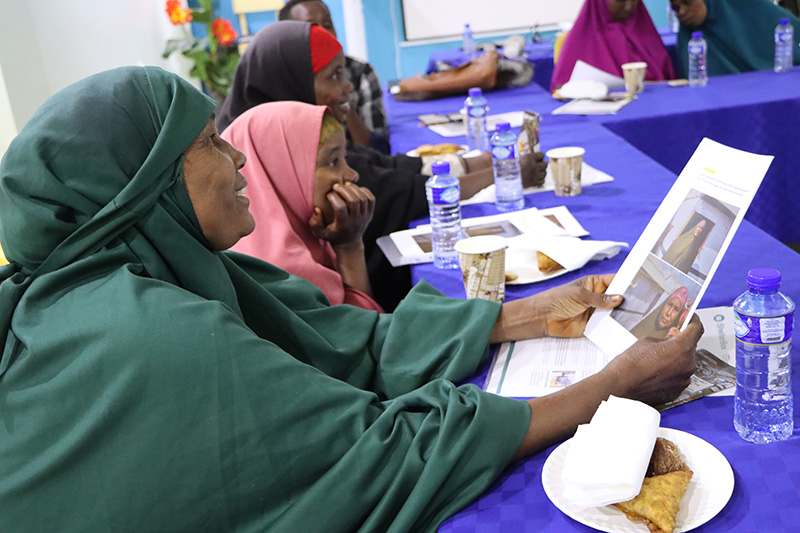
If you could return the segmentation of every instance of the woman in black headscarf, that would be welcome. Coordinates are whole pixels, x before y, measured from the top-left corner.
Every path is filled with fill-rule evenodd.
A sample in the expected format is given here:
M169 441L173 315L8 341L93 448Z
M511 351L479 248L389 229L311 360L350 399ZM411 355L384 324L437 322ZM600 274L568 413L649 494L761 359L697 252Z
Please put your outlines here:
M262 103L284 100L295 100L312 104L328 105L342 122L348 110L349 95L353 88L346 76L341 45L329 33L318 26L296 21L282 21L263 28L249 44L237 68L231 91L222 106L217 120L219 129L223 130L244 111ZM376 244L377 238L397 230L407 229L410 222L428 215L425 185L428 176L421 174L422 159L403 155L386 156L368 147L349 143L346 163L360 174L360 185L370 189L376 198L374 216L364 235L364 241L368 271L376 300L387 310L393 309L411 287L409 267L393 268ZM494 181L490 158L486 155L470 160L470 173L461 178L462 198L467 198ZM541 154L531 154L522 159L523 177L526 186L539 185L544 179L546 165ZM338 48L331 49L331 42Z

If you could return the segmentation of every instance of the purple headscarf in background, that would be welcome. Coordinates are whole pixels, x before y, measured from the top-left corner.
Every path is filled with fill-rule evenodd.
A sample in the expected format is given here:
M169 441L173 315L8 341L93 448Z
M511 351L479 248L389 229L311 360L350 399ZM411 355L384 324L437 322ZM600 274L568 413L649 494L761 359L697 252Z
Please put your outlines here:
M568 33L555 66L550 87L552 91L569 81L574 65L579 59L608 73L622 77L621 65L628 62L643 61L647 63L646 79L655 81L676 78L671 60L643 2L640 0L627 19L620 21L613 20L608 9L609 0L586 0L584 5L573 27Z

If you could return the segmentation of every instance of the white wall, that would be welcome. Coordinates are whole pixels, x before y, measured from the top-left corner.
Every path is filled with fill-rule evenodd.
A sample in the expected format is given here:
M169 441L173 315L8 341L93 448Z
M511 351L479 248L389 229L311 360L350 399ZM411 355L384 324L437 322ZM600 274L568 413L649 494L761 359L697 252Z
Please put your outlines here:
M0 69L3 75L4 86L0 91L0 155L4 151L3 136L12 131L14 136L47 97L68 85L91 74L123 65L158 65L188 78L189 63L181 57L174 56L165 61L161 57L167 38L180 34L181 28L172 27L164 10L165 0L0 0L3 28L0 34ZM13 122L3 112L3 92L7 94Z

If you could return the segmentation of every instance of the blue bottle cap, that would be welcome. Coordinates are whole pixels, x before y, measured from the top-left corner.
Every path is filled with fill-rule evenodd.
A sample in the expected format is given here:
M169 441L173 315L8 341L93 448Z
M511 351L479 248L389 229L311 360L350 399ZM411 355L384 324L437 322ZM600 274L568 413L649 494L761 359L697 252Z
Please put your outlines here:
M482 89L477 87L473 87L468 90L468 94L470 97L481 96L482 96Z
M441 174L448 174L450 171L450 164L445 161L437 161L431 164L431 169L434 175Z
M789 18L782 18L780 19L779 20L779 24L784 25L788 25L789 23Z
M500 132L502 132L510 130L510 124L507 122L498 122L495 127L495 131Z
M699 39L703 37L703 35L702 31L696 31L692 33L692 39Z
M778 270L770 268L756 268L749 271L747 275L747 283L749 288L759 290L776 290L780 287L781 281L781 275Z

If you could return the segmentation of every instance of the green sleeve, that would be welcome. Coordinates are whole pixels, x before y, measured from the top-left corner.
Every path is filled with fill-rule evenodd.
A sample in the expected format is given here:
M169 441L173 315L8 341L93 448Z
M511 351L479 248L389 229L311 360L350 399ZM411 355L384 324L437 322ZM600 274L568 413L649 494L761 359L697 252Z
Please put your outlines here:
M321 292L309 283L262 262L239 255L236 259L246 272L238 284L243 287L251 279L268 290L240 290L239 298L246 322L260 337L269 339L300 360L355 386L373 391L383 398L391 398L415 389L436 378L460 381L472 375L488 354L488 340L500 310L500 304L481 300L459 300L446 297L424 282L419 283L400 304L393 314L381 314L346 305L330 307ZM265 291L270 301L255 301L247 298L264 298ZM270 308L267 320L259 309Z
M527 431L530 415L527 403L491 395L471 386L457 387L447 380L436 380L387 400L322 372L258 336L228 307L159 282L123 273L71 290L48 306L32 309L13 325L23 349L0 383L0 509L0 531L354 531L428 531L479 495L508 463ZM388 332L381 335L381 357L395 343ZM278 307L263 309L265 316L280 317L283 312Z

